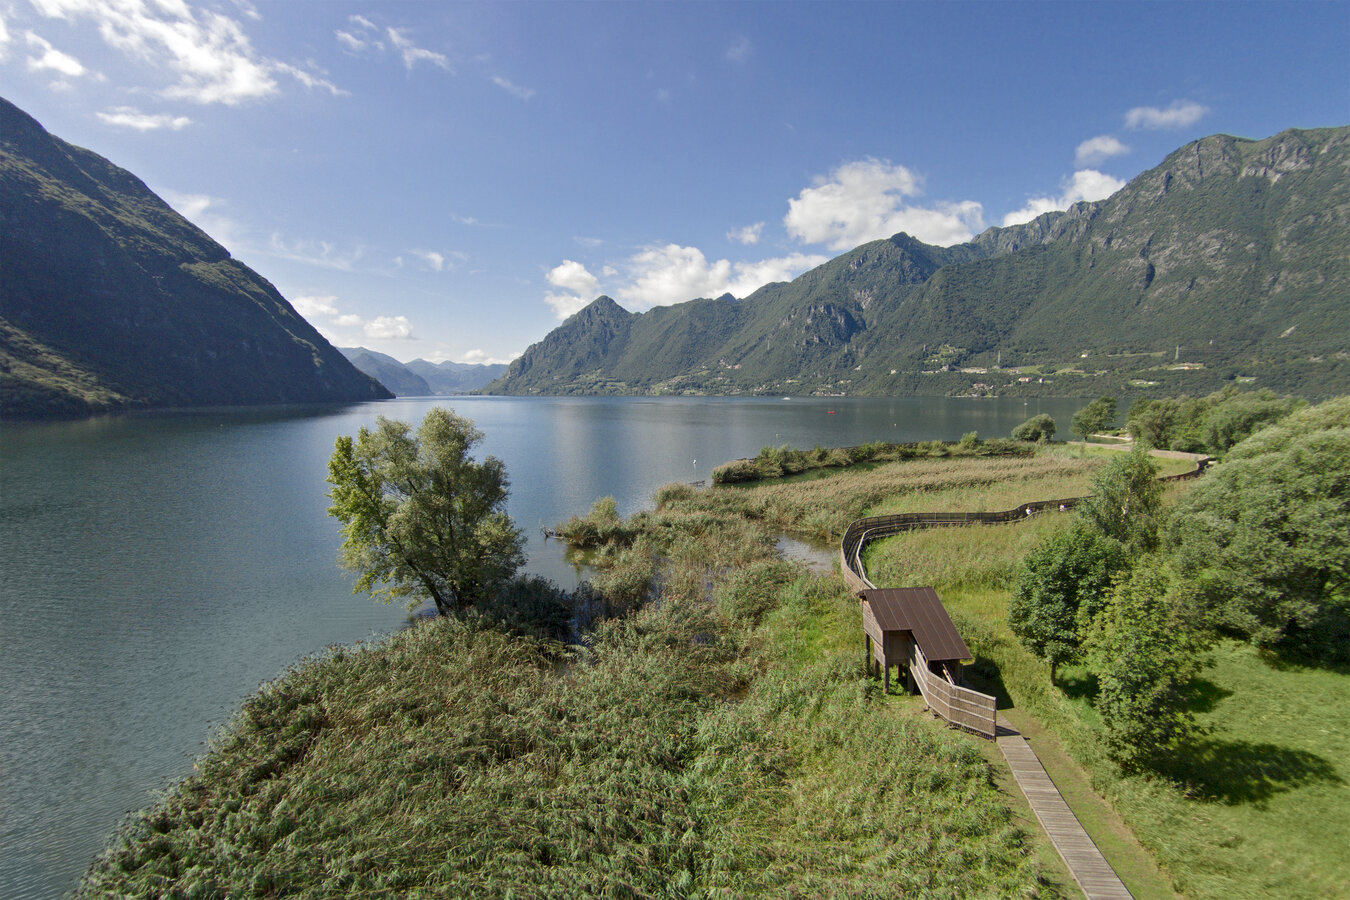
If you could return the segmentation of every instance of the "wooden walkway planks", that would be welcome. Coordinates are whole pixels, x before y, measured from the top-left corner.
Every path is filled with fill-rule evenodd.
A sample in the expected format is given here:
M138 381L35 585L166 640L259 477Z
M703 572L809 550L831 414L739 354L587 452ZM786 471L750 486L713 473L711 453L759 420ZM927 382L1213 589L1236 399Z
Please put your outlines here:
M1083 828L1046 772L1038 757L1022 735L1002 726L996 741L1008 764L1016 781L1042 826L1088 899L1097 900L1132 900L1132 896Z

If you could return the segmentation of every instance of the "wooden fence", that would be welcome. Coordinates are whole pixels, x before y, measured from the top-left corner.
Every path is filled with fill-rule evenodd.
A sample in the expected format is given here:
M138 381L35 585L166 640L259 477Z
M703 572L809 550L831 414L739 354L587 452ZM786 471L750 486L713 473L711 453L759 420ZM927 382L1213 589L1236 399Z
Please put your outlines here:
M841 570L851 590L875 589L874 585L867 578L861 556L868 541L894 535L902 532L921 528L965 526L975 524L1006 524L1019 521L1046 511L1069 511L1085 498L1075 497L1049 500L1029 501L1007 511L967 513L953 512L907 513L869 517L856 520L848 526L841 541ZM1206 457L1197 458L1195 470L1158 479L1165 482L1195 478L1202 474L1210 460Z

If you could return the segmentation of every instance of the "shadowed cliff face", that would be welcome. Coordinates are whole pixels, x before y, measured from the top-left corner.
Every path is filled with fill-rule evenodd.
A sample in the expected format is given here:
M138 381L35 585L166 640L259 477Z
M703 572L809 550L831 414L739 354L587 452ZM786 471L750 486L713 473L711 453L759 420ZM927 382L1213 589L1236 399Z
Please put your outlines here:
M903 234L861 246L787 283L768 285L744 299L698 300L634 316L600 301L528 350L524 360L487 390L505 393L763 393L936 394L970 391L973 380L949 373L958 367L1041 366L1024 380L978 377L986 389L1086 396L1142 390L1205 393L1239 377L1278 390L1321 396L1350 391L1350 256L1350 128L1291 130L1258 142L1219 134L1184 146L1104 201L1078 204L1021 225L990 229L967 243L946 248L927 245Z
M10 103L0 100L0 415L9 418L83 415L122 408L371 400L391 396L382 386L358 371L305 321L269 282L229 256L229 252L174 211L135 177L94 153L64 143Z

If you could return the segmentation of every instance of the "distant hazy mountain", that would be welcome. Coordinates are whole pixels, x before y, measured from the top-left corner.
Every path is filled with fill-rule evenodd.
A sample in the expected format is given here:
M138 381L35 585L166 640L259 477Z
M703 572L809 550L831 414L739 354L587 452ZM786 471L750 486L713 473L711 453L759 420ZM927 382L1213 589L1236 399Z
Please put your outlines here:
M392 357L366 348L338 348L357 368L374 378L398 396L418 396L463 394L476 391L504 373L507 367L500 364L481 365L450 362L436 363L418 359L405 364Z
M226 250L168 206L133 175L92 152L62 142L14 105L0 100L0 416L7 418L81 415L126 408L371 400L390 397L390 393L350 364L264 279L232 258Z
M375 379L397 396L428 396L434 392L424 379L409 369L404 364L393 357L360 347L341 347L339 351L361 371Z
M1109 392L1208 391L1231 379L1316 396L1350 389L1350 128L1287 131L1260 142L1216 135L1184 146L1105 201L1080 204L1020 226L990 229L965 245L932 247L903 234L861 246L787 283L768 285L746 298L703 299L633 315L603 296L528 349L487 392L516 394L623 393L959 394L970 393L1094 395Z

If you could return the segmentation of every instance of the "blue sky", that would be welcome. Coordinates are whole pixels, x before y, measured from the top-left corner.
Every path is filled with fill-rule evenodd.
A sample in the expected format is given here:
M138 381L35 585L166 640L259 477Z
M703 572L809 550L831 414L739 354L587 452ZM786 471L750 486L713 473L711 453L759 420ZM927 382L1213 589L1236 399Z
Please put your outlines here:
M1287 128L1350 123L1350 4L1343 2L760 3L280 2L157 0L0 0L0 92L57 135L121 164L269 280L334 344L367 346L406 360L507 361L602 292L634 311L788 279L860 243L902 231L946 245L1081 199L1100 199L1189 140L1219 132L1260 139Z

